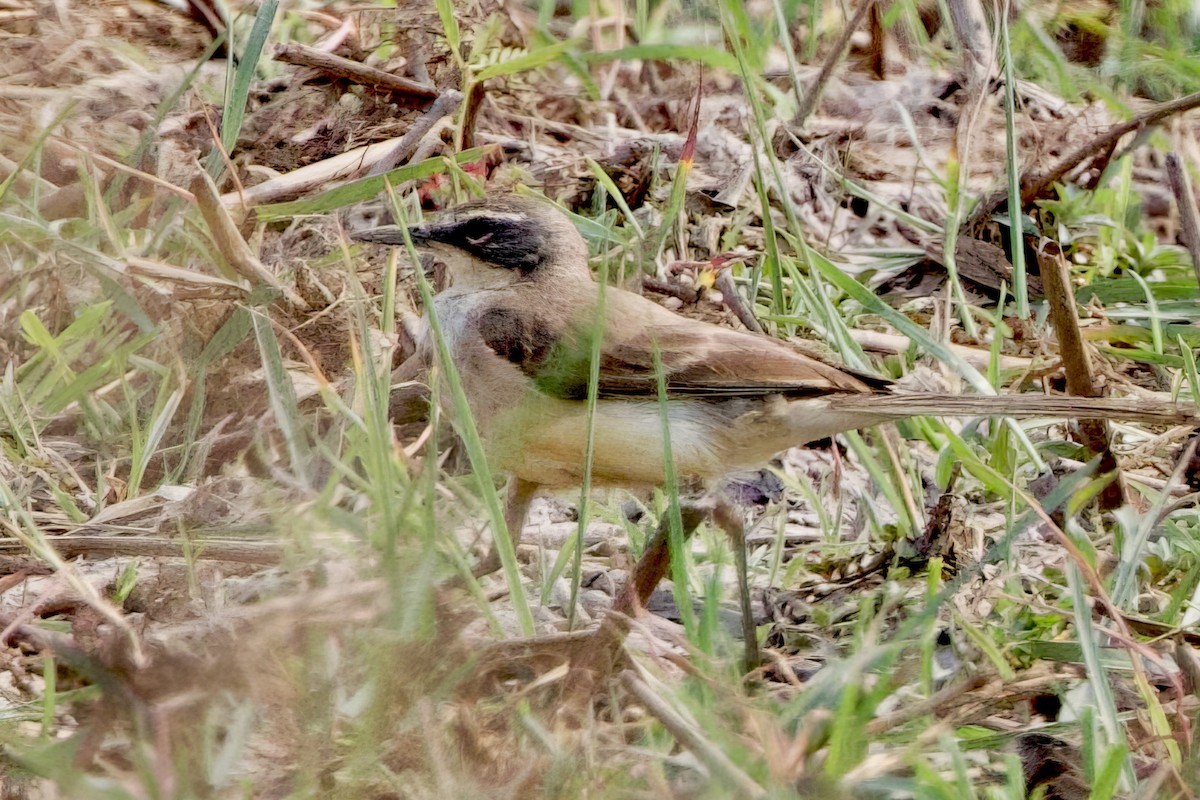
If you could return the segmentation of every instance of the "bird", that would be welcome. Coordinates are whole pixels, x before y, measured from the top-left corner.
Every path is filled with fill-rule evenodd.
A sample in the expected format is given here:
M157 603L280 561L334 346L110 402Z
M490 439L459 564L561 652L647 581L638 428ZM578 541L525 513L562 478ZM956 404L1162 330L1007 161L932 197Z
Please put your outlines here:
M590 478L593 486L645 489L663 485L671 474L710 487L738 469L760 468L781 451L848 431L918 415L1006 415L1122 418L1163 422L1195 421L1194 410L1138 400L1055 397L1031 393L969 396L899 391L888 382L815 359L787 340L684 317L635 292L597 283L590 268L588 247L572 221L551 202L505 192L460 204L430 222L406 226L411 242L443 265L448 283L431 302L492 468L509 475L504 520L515 543L536 492L581 486L584 479L589 427L587 399L594 351L599 353ZM636 566L620 610L635 611L665 575L669 563L665 535L659 535ZM357 241L404 246L403 227L384 225L351 233ZM743 579L741 588L744 635L750 638L749 593ZM499 568L495 547L474 570L477 576ZM417 355L428 363L435 355L427 325ZM733 535L736 555L742 548L729 513L717 514L719 524Z

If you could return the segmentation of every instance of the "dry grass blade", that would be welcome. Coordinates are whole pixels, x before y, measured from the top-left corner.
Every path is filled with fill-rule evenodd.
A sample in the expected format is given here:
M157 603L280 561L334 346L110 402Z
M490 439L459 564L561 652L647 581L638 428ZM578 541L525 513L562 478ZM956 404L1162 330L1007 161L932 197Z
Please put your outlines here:
M241 192L229 192L220 197L224 206L252 208L259 205L293 198L324 186L333 181L344 179L369 170L395 150L405 137L398 137L393 139L359 147L315 163L304 166L280 176L248 188Z
M131 272L137 273L146 277L172 281L181 284L229 289L243 295L247 293L245 286L218 276L209 275L173 265L135 256L127 256L126 262Z
M235 223L222 203L215 186L206 172L200 172L193 178L190 187L211 234L221 254L236 271L256 286L268 286L279 291L289 305L298 310L308 309L308 304L292 289L283 285L262 263L253 253L238 230Z
M665 701L661 696L633 672L628 670L621 673L622 683L654 717L660 721L682 746L688 749L710 768L719 779L736 791L739 797L752 798L762 798L767 796L766 791L743 771L718 747L706 738L694 723L688 721Z

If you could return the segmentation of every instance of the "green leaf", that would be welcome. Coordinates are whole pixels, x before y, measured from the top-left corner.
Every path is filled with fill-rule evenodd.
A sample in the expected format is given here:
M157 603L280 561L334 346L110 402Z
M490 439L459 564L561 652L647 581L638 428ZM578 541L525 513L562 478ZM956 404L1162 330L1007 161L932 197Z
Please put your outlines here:
M499 554L506 583L522 635L533 636L534 620L525 592L516 558L515 546L509 535L504 515L494 485L486 454L460 377L433 303L433 290L421 269L416 271L417 287L426 312L426 317L439 366L444 373L445 383L455 410L454 424L464 444L487 511L493 534L493 545ZM403 208L389 190L396 219L405 232L405 246L411 259L418 255L405 227Z

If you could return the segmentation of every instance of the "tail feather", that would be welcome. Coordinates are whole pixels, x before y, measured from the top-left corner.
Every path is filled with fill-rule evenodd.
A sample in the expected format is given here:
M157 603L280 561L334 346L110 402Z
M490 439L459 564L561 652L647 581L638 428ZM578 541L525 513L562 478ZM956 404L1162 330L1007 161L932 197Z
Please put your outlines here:
M1186 403L1134 398L1088 398L1068 396L1053 396L1030 393L989 396L983 395L951 395L895 392L890 394L846 395L839 398L838 409L899 418L922 415L937 416L1000 416L1033 417L1043 416L1090 419L1104 419L1167 424L1200 425L1200 417L1195 406Z

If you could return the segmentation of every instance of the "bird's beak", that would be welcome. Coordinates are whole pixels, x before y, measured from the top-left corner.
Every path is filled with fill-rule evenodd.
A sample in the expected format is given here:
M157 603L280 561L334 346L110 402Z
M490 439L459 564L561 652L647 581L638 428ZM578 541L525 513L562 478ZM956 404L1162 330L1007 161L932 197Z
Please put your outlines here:
M349 233L352 239L358 241L404 247L403 227L395 225L388 225ZM424 225L414 225L407 228L410 237L415 246L419 247L428 242L435 240L430 234L430 226ZM432 255L428 253L421 253L420 258L423 269L427 275L433 273L435 261Z
M398 246L404 246L403 227L395 225L387 225L355 232L351 232L350 236L353 240ZM429 226L421 225L407 226L410 237L415 244L428 241L432 238L429 233Z

